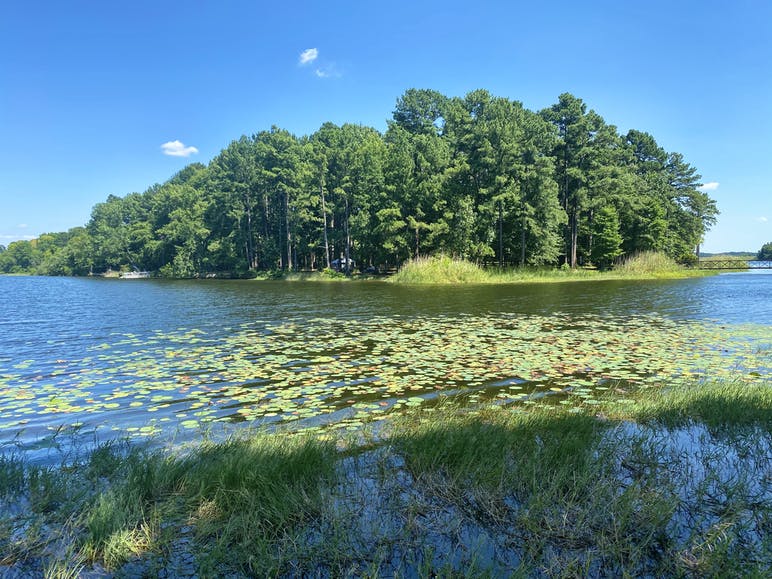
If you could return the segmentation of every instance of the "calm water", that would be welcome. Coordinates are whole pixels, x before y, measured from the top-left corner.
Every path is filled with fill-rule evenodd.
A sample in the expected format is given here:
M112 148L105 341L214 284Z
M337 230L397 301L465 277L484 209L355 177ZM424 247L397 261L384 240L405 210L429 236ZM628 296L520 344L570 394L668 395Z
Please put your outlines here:
M511 387L516 394L546 386L571 387L570 379L599 384L605 378L642 379L686 370L684 361L667 368L653 365L656 343L678 350L690 348L690 360L722 346L722 334L751 343L726 365L767 380L772 338L772 272L755 272L677 281L567 283L518 286L398 287L383 283L304 283L225 281L126 280L24 277L0 277L0 440L31 448L60 426L72 425L133 435L168 434L189 438L203 424L222 426L281 421L334 422L344 419L356 428L361 413L417 404L436 391ZM600 336L620 336L604 343Z

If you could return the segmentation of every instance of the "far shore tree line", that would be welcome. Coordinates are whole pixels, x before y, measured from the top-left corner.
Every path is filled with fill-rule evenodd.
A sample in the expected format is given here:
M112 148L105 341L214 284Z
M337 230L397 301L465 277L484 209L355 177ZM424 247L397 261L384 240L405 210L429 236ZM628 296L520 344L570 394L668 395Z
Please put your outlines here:
M111 195L93 208L89 223L65 232L43 234L36 240L12 242L0 255L0 273L22 272L55 275L88 275L113 270L145 270L172 277L194 277L210 273L245 276L257 270L321 269L352 258L359 266L394 267L413 257L440 252L474 261L508 265L594 265L606 269L619 257L643 251L660 251L684 264L695 260L703 236L719 214L713 199L699 189L701 176L680 154L665 151L650 134L633 129L623 135L574 95L562 94L554 105L535 113L518 102L477 89L463 97L448 97L432 90L409 89L399 98L385 134L364 125L324 123L313 135L298 137L276 127L233 141L207 165L192 163L164 183L122 197Z

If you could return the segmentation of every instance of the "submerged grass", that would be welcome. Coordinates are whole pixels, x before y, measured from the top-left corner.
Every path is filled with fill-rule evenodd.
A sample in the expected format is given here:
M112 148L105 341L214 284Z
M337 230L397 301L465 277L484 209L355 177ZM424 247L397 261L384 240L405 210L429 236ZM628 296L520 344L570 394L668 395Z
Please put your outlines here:
M681 427L696 423L703 424L710 428L728 428L757 427L772 435L772 389L768 383L728 382L702 384L698 387L687 387L680 385L665 389L658 395L652 397L639 395L634 406L621 406L613 399L607 402L606 406L610 414L639 422L660 424L669 428Z
M392 419L376 431L363 430L355 440L284 433L255 433L218 443L205 442L180 454L117 443L100 444L85 458L50 469L32 465L19 456L0 456L0 563L51 577L74 576L98 563L119 576L282 577L311 576L575 577L630 576L767 576L772 570L772 397L768 384L692 384L643 390L620 401L611 394L593 405L464 406L450 400Z

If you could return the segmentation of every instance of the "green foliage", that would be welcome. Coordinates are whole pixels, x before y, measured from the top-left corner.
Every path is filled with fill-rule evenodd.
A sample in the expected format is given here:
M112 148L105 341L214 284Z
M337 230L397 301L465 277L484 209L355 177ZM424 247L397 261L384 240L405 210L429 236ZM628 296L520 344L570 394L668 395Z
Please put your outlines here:
M757 254L755 259L762 260L772 260L772 242L764 244Z
M619 231L620 224L617 212L613 206L604 206L595 214L592 226L593 232L593 244L590 255L592 262L600 268L604 270L610 268L616 259L622 252L621 246L623 239Z
M10 244L0 255L0 273L34 273L52 275L83 275L146 269L171 277L244 277L253 271L323 270L336 258L350 258L359 264L392 268L418 256L445 253L471 260L525 266L595 263L606 269L621 252L660 251L682 263L689 261L718 214L714 201L699 189L700 177L679 153L666 152L648 133L632 130L623 136L580 99L568 93L561 94L557 103L538 113L525 109L521 103L476 89L463 97L448 97L432 90L410 88L399 98L385 134L361 125L324 123L313 135L300 137L276 127L231 142L207 165L193 163L163 183L124 197L111 196L94 206L87 226Z

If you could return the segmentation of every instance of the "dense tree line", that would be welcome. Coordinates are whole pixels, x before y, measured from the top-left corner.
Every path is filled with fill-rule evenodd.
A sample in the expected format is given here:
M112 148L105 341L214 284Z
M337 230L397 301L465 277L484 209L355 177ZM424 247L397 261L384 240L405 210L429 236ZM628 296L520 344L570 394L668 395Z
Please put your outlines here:
M716 203L699 189L700 177L679 153L667 153L651 135L633 129L623 136L578 98L564 93L552 107L534 113L519 103L478 89L461 98L447 97L435 91L409 89L399 98L385 134L361 125L324 123L313 135L298 137L276 127L232 142L207 165L193 163L161 185L123 197L111 196L94 207L88 225L11 244L0 255L0 271L82 275L122 269L157 271L168 276L191 277L210 272L244 275L258 269L315 269L329 267L335 259L351 258L359 265L394 266L416 255L442 252L478 261L524 265L593 264L606 268L621 255L647 250L659 250L682 262L692 260L707 228L716 221Z

